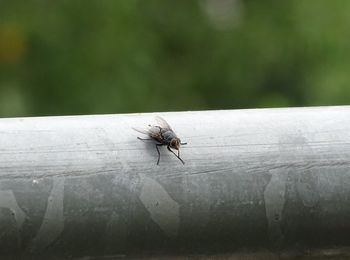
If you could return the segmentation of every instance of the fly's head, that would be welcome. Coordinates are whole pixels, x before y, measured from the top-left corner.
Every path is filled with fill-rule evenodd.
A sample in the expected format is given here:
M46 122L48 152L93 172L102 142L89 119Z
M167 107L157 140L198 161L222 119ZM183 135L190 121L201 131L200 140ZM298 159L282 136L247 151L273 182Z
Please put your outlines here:
M179 150L181 142L179 138L173 138L170 143L170 147L174 149Z

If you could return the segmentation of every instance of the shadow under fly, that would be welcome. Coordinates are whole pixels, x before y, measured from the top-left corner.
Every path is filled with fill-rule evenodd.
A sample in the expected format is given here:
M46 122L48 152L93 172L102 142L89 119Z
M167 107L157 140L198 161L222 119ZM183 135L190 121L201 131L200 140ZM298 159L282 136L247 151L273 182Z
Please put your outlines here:
M158 124L156 125L148 125L147 129L132 128L138 132L146 135L150 138L144 138L136 137L140 140L145 141L151 141L155 142L155 146L158 154L157 166L158 164L159 166L160 156L159 146L167 146L167 149L172 153L184 164L186 163L180 158L180 145L185 145L188 143L181 143L181 141L176 135L168 123L160 116L156 116L155 118ZM178 151L178 155L171 149L172 148Z

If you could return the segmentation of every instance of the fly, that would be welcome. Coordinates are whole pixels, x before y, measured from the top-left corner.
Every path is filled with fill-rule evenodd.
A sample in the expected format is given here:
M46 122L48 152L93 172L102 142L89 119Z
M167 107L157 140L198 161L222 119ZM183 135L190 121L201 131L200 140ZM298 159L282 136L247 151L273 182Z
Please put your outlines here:
M160 154L159 147L160 146L166 145L168 150L174 154L184 165L185 163L180 157L180 145L185 145L188 143L181 143L181 141L174 132L168 123L160 116L156 116L155 118L158 124L156 125L148 125L148 129L144 129L132 128L136 131L149 136L151 138L143 138L137 137L138 139L143 141L150 140L155 142L155 146L157 150L158 156L157 165L159 165L160 158ZM172 149L174 149L178 151L177 155Z

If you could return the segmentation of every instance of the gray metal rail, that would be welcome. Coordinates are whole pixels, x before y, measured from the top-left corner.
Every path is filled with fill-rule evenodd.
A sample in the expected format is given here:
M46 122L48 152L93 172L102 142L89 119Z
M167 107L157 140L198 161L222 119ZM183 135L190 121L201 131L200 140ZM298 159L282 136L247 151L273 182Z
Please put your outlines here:
M330 248L343 248L340 253L347 252L350 245L350 106L301 108L236 110L164 113L0 119L0 255L4 257L59 259L63 258L100 259L95 257L112 257L136 255L205 254L221 254L238 252L242 250L277 252L295 250L299 252ZM131 127L143 127L154 122L154 115L160 115L168 121L182 141L189 143L180 149L185 166L163 146L161 150L160 165L156 166L157 152L153 143L138 140L139 133L133 131Z

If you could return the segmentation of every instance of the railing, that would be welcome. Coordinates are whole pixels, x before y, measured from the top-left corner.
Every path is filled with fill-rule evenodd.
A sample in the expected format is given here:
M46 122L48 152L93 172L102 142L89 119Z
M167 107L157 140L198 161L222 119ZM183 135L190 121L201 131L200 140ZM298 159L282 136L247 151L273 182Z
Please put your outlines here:
M159 255L233 254L239 252L289 252L304 254L313 250L321 255L328 250L345 255L350 245L350 106L328 107L209 111L164 113L0 119L0 255L4 256L56 259L62 258L93 259L100 257ZM156 165L158 154L154 143L138 140L139 133L131 127L141 128L154 123L154 115L160 115L167 120L181 140L188 143L179 149L184 165L164 147L160 148L160 164Z

